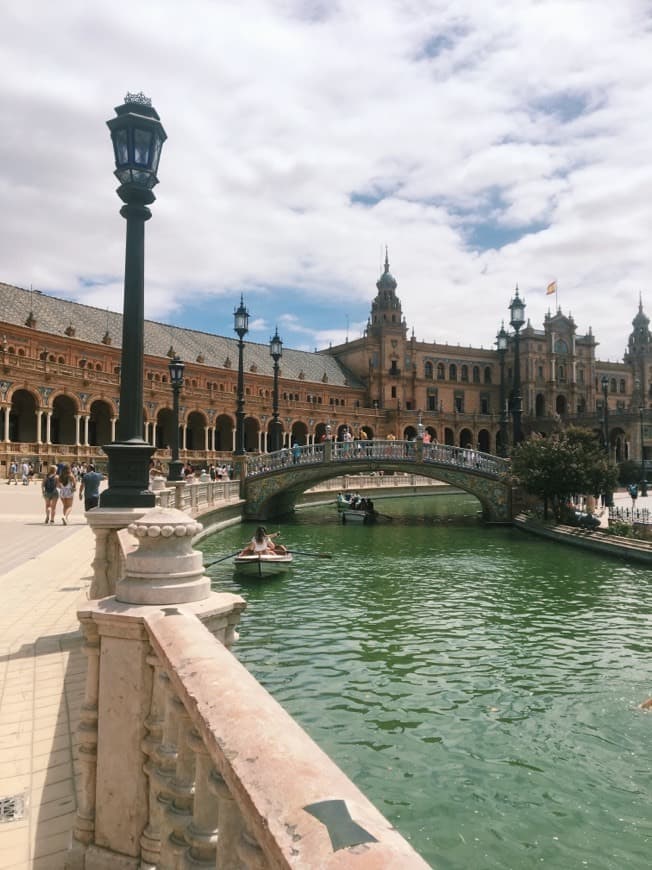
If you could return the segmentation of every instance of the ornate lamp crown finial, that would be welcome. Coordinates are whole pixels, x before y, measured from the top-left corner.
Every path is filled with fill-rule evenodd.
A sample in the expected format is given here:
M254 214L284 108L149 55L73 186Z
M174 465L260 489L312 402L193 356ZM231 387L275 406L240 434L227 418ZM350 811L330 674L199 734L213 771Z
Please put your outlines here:
M127 92L124 99L124 104L137 104L151 107L152 105L151 99L149 98L142 92L135 93Z

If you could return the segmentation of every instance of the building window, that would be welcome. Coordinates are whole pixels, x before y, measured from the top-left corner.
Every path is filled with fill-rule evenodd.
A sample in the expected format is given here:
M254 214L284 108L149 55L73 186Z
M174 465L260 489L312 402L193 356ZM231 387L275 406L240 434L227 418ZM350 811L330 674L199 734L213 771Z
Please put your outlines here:
M473 366L472 373L472 375L473 383L478 384L480 383L480 370L479 366Z
M491 367L487 366L484 370L484 383L487 384L491 384L492 382L492 372Z
M454 364L450 364L449 369L449 379L452 381L457 381L457 366Z
M425 369L424 374L426 379L432 380L433 378L433 367L432 363L428 361L428 362L425 363Z
M427 410L432 411L437 411L438 405L436 396L431 395L427 397Z
M395 399L396 397L397 399L397 390L396 386L392 386L391 389L391 398Z
M544 376L544 369L542 365L539 365L537 369L537 376L539 380L543 380Z
M585 383L585 373L583 368L579 368L578 371L578 383L582 385Z
M439 363L437 366L437 379L440 380L444 380L445 378L445 368L443 364Z
M612 378L610 382L610 392L612 393L616 393L617 391L617 383L615 378Z
M464 393L460 392L456 392L454 398L454 408L457 413L464 413Z
M626 389L625 379L620 379L619 386L619 391L621 394L625 393Z
M464 382L468 382L469 378L469 370L467 365L462 365L461 368L461 381Z
M480 400L480 414L486 415L490 413L490 401L489 396L485 395L481 395Z

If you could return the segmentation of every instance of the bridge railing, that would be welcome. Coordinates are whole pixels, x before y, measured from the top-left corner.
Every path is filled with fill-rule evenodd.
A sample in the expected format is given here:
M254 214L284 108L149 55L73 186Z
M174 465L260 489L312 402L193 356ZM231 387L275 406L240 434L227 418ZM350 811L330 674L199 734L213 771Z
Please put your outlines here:
M424 444L423 449L423 461L450 465L464 468L475 469L490 474L498 476L508 471L510 465L509 460L470 449L441 444Z
M265 473L284 469L294 465L310 465L321 464L324 460L325 448L324 444L301 446L300 451L287 448L275 452L262 454L247 458L246 471L247 477L251 477Z
M297 465L313 465L329 461L340 463L364 460L409 463L419 462L443 464L459 468L472 469L498 477L509 470L509 461L493 455L470 449L441 444L425 444L415 441L373 439L344 442L335 441L317 445L309 445L260 455L247 459L247 478Z

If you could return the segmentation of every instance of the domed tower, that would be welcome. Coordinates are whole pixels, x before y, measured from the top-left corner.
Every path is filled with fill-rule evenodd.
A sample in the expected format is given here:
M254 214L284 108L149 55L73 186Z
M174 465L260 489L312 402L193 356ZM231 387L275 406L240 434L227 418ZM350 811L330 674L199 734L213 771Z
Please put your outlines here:
M650 320L643 311L642 298L639 298L639 306L638 311L632 322L633 330L628 339L628 347L623 360L632 366L635 380L639 382L639 395L641 400L648 401L652 396L652 376L650 372L652 364L652 333L649 328Z
M388 327L393 331L399 331L404 339L408 328L403 319L401 304L396 294L397 282L389 270L388 251L386 247L386 254L383 273L376 283L378 292L372 303L370 320L368 330L370 335L381 335Z

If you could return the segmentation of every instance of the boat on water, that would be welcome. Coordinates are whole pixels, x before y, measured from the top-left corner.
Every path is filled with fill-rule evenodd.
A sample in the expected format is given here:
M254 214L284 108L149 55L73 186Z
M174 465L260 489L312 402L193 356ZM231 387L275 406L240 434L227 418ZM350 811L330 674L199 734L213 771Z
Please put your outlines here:
M291 553L276 554L272 553L239 555L234 558L234 566L236 571L241 574L249 576L264 577L272 576L288 571L292 564L293 558Z
M376 522L378 515L371 500L363 498L357 495L352 495L348 494L339 494L337 497L337 508L343 523L349 522L354 523L370 524Z
M376 522L377 518L377 512L374 510L352 509L344 509L340 510L340 514L343 524L350 523L371 524Z

